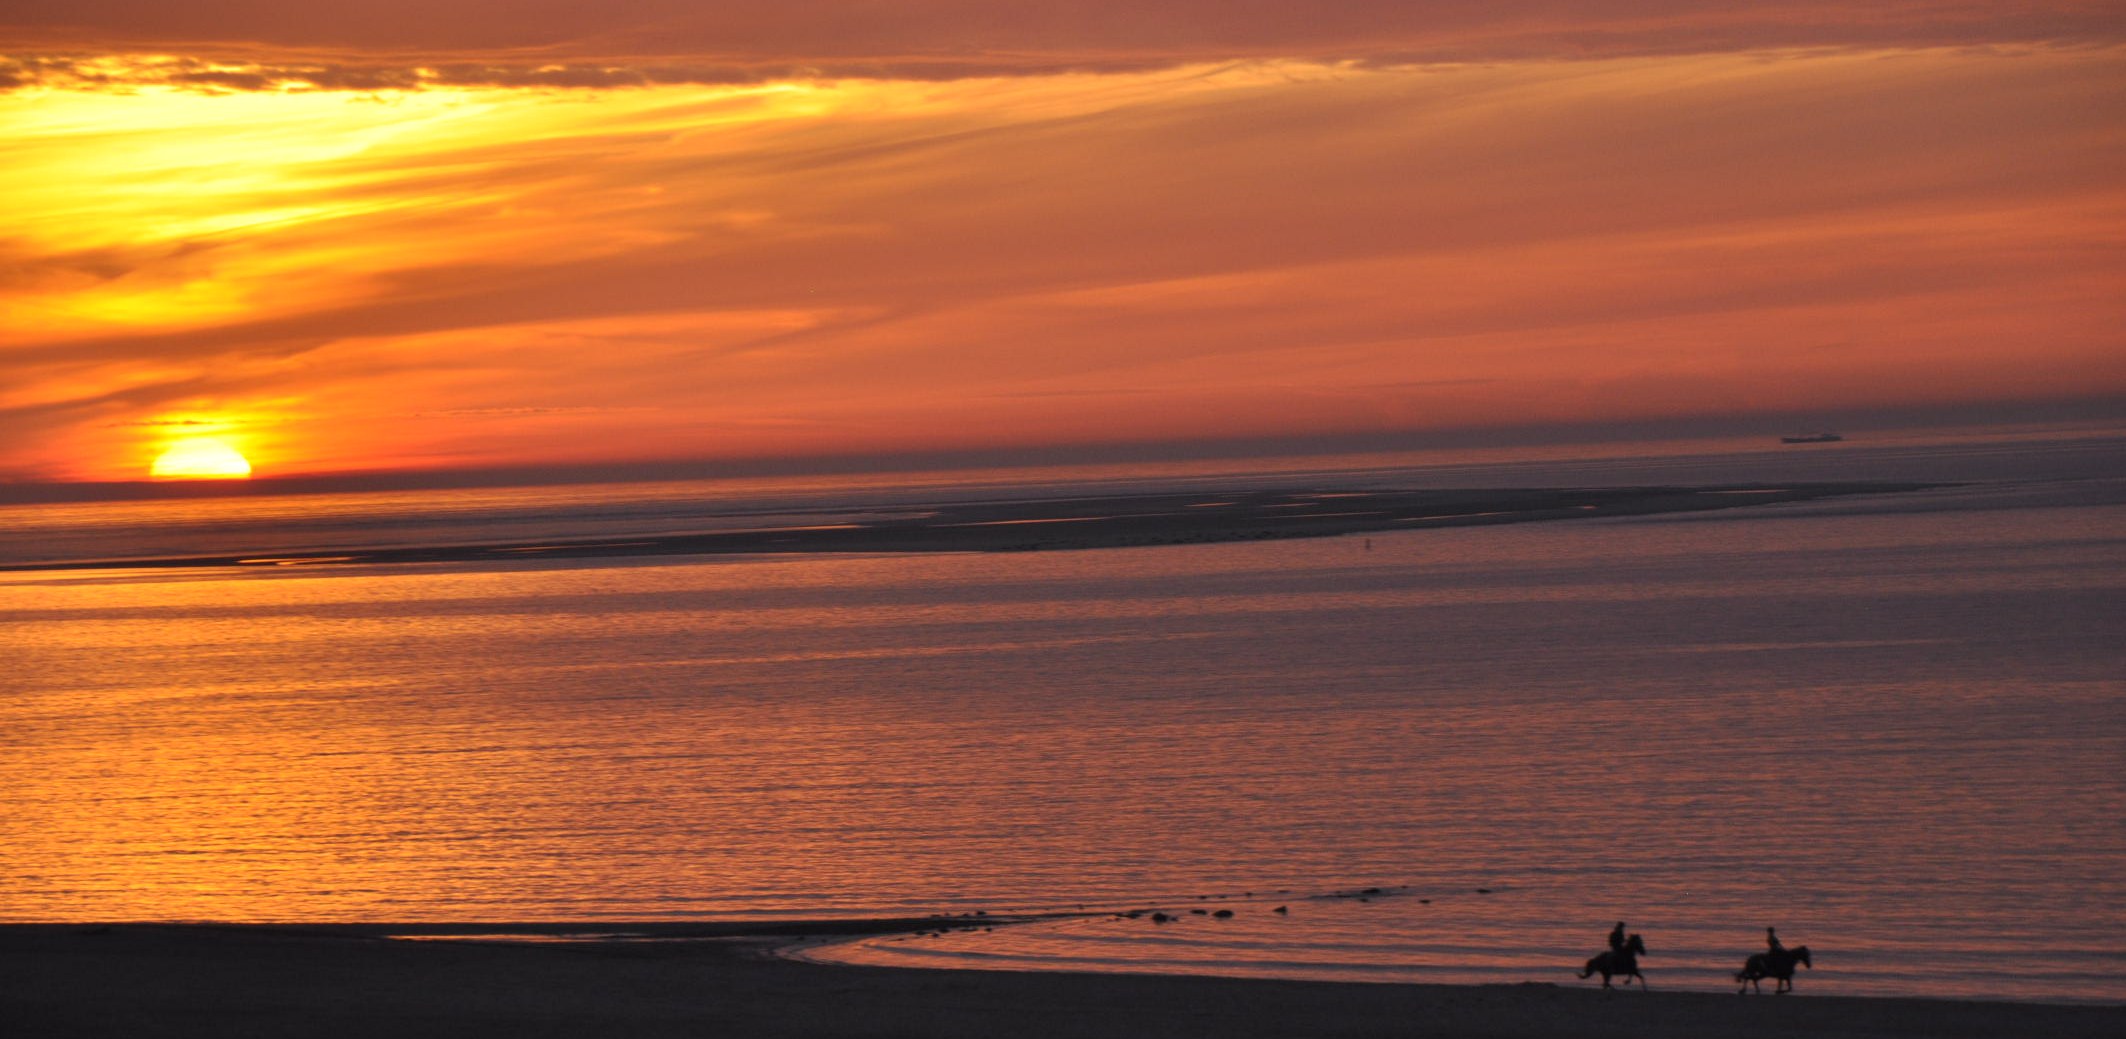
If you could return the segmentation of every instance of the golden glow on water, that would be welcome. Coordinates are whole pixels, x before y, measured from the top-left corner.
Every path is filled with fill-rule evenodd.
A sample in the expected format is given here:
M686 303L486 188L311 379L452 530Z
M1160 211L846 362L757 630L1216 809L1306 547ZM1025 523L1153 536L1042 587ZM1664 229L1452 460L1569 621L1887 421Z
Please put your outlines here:
M2116 651L2094 651L2123 566L2112 509L1532 526L1284 543L1085 553L347 570L0 575L0 616L13 666L0 675L0 836L13 882L0 889L0 919L569 920L1064 907L1283 889L1298 897L1363 884L1405 884L1435 900L1318 910L1161 932L1217 945L1244 970L1288 974L1301 959L1344 970L1357 958L1545 981L1621 914L1644 928L1672 978L1712 977L1734 934L1753 939L1768 920L1841 958L1809 981L1827 990L1929 991L1928 949L1978 929L2055 981L2066 950L2109 947L2103 920L2117 892ZM902 961L988 954L1140 965L1172 952L1139 929L1093 924L885 950ZM1766 884L1763 863L1806 862Z

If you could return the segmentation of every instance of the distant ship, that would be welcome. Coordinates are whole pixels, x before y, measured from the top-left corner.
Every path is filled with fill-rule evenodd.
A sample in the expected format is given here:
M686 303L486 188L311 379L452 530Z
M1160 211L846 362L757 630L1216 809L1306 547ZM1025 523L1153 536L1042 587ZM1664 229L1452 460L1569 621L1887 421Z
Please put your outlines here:
M1818 432L1780 437L1783 444L1795 444L1837 442L1845 439L1840 434L1828 432Z

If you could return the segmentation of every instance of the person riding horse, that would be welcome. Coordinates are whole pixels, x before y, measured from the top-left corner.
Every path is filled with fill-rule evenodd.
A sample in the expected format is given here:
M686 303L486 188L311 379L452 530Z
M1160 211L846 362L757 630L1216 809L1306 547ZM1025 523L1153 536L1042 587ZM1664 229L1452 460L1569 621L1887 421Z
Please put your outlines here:
M1792 990L1796 964L1813 969L1809 950L1806 944L1789 949L1778 940L1774 929L1767 928L1767 952L1754 954L1747 958L1742 970L1735 975L1735 980L1742 985L1741 991L1746 994L1754 989L1761 992L1761 980L1768 977L1775 979L1775 994L1783 994Z
M1585 968L1578 976L1583 979L1599 972L1602 976L1604 989L1610 988L1612 976L1622 976L1626 985L1635 977L1644 989L1647 984L1637 965L1637 957L1647 953L1640 935L1632 933L1628 938L1617 943L1617 947L1599 954L1587 961Z

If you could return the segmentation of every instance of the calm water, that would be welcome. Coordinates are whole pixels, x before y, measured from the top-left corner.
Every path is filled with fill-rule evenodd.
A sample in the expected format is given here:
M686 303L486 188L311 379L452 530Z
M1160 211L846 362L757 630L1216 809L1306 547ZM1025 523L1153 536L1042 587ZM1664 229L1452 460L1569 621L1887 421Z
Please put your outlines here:
M0 920L295 920L673 919L1102 907L1178 909L1178 925L1097 917L941 938L875 941L817 955L887 962L1566 983L1619 917L1646 937L1656 987L1717 989L1770 924L1817 956L1802 991L2126 1000L2126 611L2126 460L2117 440L1759 460L1877 477L1991 475L1985 485L1890 498L1674 518L1513 525L1325 540L1045 554L730 559L222 572L0 573ZM12 508L13 531L78 530L107 547L150 505ZM139 529L138 544L280 528L243 508L301 509L276 502L198 504L186 530ZM1688 472L1703 459L1559 466L1551 482L1600 483L1631 467ZM572 506L517 498L492 506L551 524ZM450 527L449 506L402 498L413 522ZM40 534L8 542L11 559L51 557ZM1539 468L1462 474L1470 482L1541 479ZM1369 886L1397 889L1368 902L1324 896ZM312 518L343 539L359 520Z

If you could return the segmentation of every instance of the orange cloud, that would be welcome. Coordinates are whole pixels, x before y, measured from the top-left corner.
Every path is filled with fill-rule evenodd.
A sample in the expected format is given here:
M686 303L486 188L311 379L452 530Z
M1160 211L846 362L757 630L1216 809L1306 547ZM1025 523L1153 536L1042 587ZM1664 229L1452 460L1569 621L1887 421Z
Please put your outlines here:
M2126 392L2118 332L2126 315L2120 52L2106 48L1716 54L1413 67L1276 61L977 80L830 80L597 91L433 88L409 94L20 91L0 97L16 160L0 168L0 192L22 201L1 245L0 473L121 479L145 464L154 420L241 422L260 472L832 454L1554 423L2066 397Z
M945 79L1144 70L1211 61L1253 59L1422 63L1693 54L1784 48L1913 48L2062 42L2117 43L2126 27L2107 0L1901 0L1868 4L1815 0L1740 4L1725 0L1448 0L1316 0L1305 4L1191 0L1079 0L1065 5L1037 0L772 0L358 0L302 5L266 0L15 0L0 21L0 51L17 57L0 68L0 82L100 87L158 82L200 90L415 89L427 86L582 87L750 83L793 78Z

